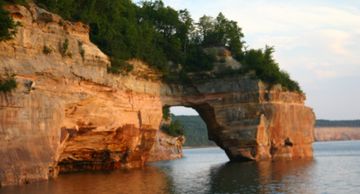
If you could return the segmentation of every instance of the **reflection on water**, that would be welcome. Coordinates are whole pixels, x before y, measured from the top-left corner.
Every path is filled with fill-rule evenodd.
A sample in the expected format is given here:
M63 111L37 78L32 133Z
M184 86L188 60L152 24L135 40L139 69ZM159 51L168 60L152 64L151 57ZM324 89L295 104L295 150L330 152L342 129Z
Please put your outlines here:
M150 166L142 169L132 170L123 170L108 172L95 172L79 173L65 174L60 176L56 179L48 182L43 182L17 187L6 187L0 189L0 193L13 194L93 194L111 194L124 193L128 194L147 193L168 193L168 185L166 175L158 168Z
M264 162L230 163L222 150L215 148L185 150L185 158L180 160L154 163L142 169L136 170L105 172L65 174L54 180L18 187L6 187L0 189L0 194L40 194L44 193L55 194L84 194L127 193L131 194L144 193L148 194L157 193L279 193L360 193L360 141L355 142L336 142L318 143L314 144L315 154L315 160L278 161L274 162L268 161Z
M273 162L269 161L260 162L234 163L227 162L226 156L219 150L213 148L209 149L204 149L186 150L187 157L183 160L168 162L157 163L156 166L160 167L168 176L172 185L170 186L172 193L262 193L313 193L311 187L309 190L306 186L311 180L311 175L312 167L316 163L312 160L284 161ZM201 150L201 154L197 153Z
M313 191L306 187L307 182L311 182L311 177L309 174L314 163L312 160L304 160L300 161L294 161L262 162L256 163L250 162L242 164L236 163L229 163L211 168L211 180L209 193L313 193Z

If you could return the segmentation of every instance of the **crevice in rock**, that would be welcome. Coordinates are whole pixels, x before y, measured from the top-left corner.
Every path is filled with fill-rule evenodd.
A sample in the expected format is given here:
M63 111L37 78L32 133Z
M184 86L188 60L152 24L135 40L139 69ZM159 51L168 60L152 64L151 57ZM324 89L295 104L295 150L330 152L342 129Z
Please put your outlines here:
M293 143L290 138L286 138L284 141L284 145L287 147L292 147L293 145Z

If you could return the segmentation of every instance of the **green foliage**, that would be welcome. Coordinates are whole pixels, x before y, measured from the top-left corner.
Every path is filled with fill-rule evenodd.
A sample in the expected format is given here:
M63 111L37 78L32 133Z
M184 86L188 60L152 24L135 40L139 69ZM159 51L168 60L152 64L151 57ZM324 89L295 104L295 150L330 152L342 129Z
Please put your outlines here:
M345 127L360 128L360 120L325 120L319 119L321 120L316 120L316 122L315 126L318 127Z
M11 73L10 74L7 70L6 73L4 77L0 77L0 92L10 92L15 89L16 89L17 85L16 79L15 78L15 74Z
M133 65L130 64L123 60L113 58L112 60L111 58L111 65L108 69L108 72L111 73L115 74L128 75L133 69Z
M20 24L13 21L13 20L9 15L8 11L4 10L3 7L5 4L6 3L24 3L24 1L0 1L0 41L8 40L12 38L16 34L16 30L17 28Z
M255 71L256 77L265 82L271 84L280 84L284 87L291 91L297 91L302 92L297 82L291 80L289 74L285 72L280 70L279 66L273 58L273 54L274 50L273 47L266 46L264 50L260 49L253 49L249 50L244 53L244 58L243 63L245 66L245 71Z
M59 14L66 19L75 20L80 20L90 25L91 30L90 34L91 40L95 43L107 54L116 59L126 60L132 58L138 58L145 61L162 72L165 78L169 73L169 60L176 64L183 64L187 61L191 62L196 60L197 56L193 54L189 54L189 50L199 52L201 45L193 44L190 38L194 29L193 21L188 11L184 10L177 11L170 7L166 7L162 1L145 1L139 7L129 0L119 0L109 1L93 0L89 1L85 0L36 0L37 4ZM206 64L193 68L191 67L186 69L201 69L201 66L209 66L208 61L204 60ZM188 66L195 66L190 62ZM194 49L188 49L191 47L198 47Z
M187 72L194 72L209 71L213 69L214 65L214 61L216 60L216 56L209 54L205 53L204 49L202 47L194 45L192 45L187 49L189 49L188 58L187 56L186 63L187 65L184 66L184 70Z
M280 70L272 55L273 49L268 47L264 50L244 49L243 32L236 22L228 19L220 12L216 18L205 16L200 18L198 22L194 22L187 10L176 10L165 5L161 0L145 1L137 5L130 0L113 0L109 1L97 0L34 0L37 4L51 11L59 14L66 19L85 22L91 27L90 35L91 41L98 45L102 51L111 56L114 62L108 72L116 73L127 72L131 67L121 62L134 58L141 59L161 72L165 81L179 83L186 83L190 81L188 74L201 73L213 70L216 59L211 53L206 53L204 48L215 47L224 47L231 51L233 57L246 66L246 70L236 71L231 72L226 69L226 75L255 71L256 78L272 84L280 83L286 88L292 91L301 91L299 86L287 73ZM173 71L170 64L181 64L182 71Z
M179 121L176 120L172 122L168 125L169 124L165 124L161 126L161 130L165 133L171 136L175 137L184 135L183 127Z
M43 49L43 53L46 55L51 54L52 53L52 49L46 45L44 45Z
M196 146L194 147L201 146L213 146L216 144L208 139L208 134L207 127L204 121L198 116L173 116L172 119L174 121L178 121L183 126L185 138L186 138L185 145L186 146Z
M185 145L186 146L192 146L196 147L203 146L211 146L215 145L213 142L208 140L208 137L206 125L202 119L198 116L174 116L173 115L172 120L180 122L184 129L184 134L186 138ZM359 128L360 126L360 120L316 120L316 127L334 127L332 128L341 127L348 127Z
M200 31L200 35L199 39L202 39L202 45L206 47L211 47L215 46L222 47L227 47L232 52L233 56L237 59L241 59L243 46L243 42L241 40L244 36L242 32L241 28L239 28L237 22L228 19L220 12L216 18L216 19L205 15L201 17L198 24L198 28Z
M169 120L171 115L170 114L170 108L168 106L164 106L162 110L163 118L165 120Z
M67 38L63 41L65 42L60 43L59 50L61 54L63 57L67 55L69 53L67 53L69 45L69 40Z
M5 3L10 4L15 4L26 5L27 4L27 0L4 0Z

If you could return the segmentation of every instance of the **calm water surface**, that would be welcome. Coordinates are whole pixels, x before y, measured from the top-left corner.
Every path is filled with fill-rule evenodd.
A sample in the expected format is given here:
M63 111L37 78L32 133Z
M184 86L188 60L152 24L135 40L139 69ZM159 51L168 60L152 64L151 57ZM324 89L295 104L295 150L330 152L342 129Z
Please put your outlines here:
M314 144L315 160L267 162L228 163L228 159L222 150L215 148L208 148L185 150L185 158L181 160L155 163L139 170L66 174L54 180L18 187L6 187L0 189L0 194L106 194L127 193L131 194L144 193L148 194L157 193L252 193L340 193L345 194L352 193L356 194L360 193L360 140L350 142L330 142Z

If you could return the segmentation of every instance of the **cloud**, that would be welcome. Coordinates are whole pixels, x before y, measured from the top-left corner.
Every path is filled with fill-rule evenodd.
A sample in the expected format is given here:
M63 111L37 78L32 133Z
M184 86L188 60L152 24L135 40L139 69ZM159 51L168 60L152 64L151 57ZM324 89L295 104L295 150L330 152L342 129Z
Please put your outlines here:
M275 46L275 57L281 68L289 72L291 76L299 82L307 94L309 103L316 108L315 112L322 118L334 118L346 116L354 118L358 112L351 103L359 100L354 97L360 96L360 91L354 90L346 90L342 88L357 88L360 81L360 30L360 1L356 0L339 1L319 0L315 1L309 0L276 0L272 1L260 0L211 0L165 0L164 2L178 8L188 8L193 16L197 18L204 14L215 16L221 11L227 17L238 22L245 34L245 40L251 48L262 48L266 45ZM329 82L337 87L328 87ZM337 105L332 110L333 102ZM340 103L337 99L343 99ZM348 107L342 109L338 107Z
M351 52L346 46L350 39L351 40L352 39L351 34L342 30L329 29L325 29L320 31L320 34L328 40L332 40L328 42L329 49L333 54L345 56L349 56L350 53L351 55Z

